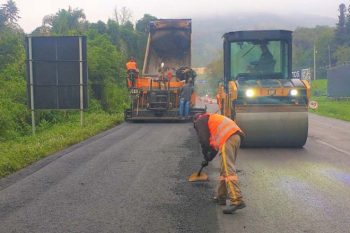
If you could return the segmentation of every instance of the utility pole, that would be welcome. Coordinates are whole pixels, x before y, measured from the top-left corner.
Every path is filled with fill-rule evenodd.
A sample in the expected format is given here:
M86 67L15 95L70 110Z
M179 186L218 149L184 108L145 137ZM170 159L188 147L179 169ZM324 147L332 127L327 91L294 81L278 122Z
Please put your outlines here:
M328 53L329 67L327 68L331 68L331 55L330 50L330 46L328 43Z
M314 80L316 80L316 52L317 54L315 43L314 45L313 51L314 61Z

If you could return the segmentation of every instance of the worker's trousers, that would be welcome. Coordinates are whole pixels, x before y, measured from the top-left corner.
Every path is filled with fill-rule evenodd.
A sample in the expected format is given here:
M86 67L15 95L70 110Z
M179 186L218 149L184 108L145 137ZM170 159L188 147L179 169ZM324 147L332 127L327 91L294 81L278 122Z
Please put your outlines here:
M228 196L230 200L230 204L234 205L239 204L242 200L242 195L239 187L238 178L235 165L238 150L240 146L241 139L239 135L235 134L230 136L223 145L221 149L221 161L220 178L218 190L218 196L220 199L224 199Z

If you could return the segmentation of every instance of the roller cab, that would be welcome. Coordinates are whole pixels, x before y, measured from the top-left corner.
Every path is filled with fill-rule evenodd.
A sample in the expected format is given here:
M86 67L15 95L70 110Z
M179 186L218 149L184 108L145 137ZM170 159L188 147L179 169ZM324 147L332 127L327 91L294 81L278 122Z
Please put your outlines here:
M246 137L242 145L249 147L302 147L306 142L308 131L308 105L310 94L310 86L308 82L303 80L291 78L292 70L291 66L292 62L292 32L283 30L266 30L262 31L245 31L229 32L224 35L224 94L221 94L222 104L222 113L234 119L241 128L246 133Z

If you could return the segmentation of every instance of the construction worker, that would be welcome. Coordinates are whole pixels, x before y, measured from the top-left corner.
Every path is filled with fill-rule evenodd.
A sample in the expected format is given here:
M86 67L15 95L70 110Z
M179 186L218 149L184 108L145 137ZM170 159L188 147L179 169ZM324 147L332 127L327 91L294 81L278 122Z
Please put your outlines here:
M181 88L180 98L179 111L179 115L181 119L187 119L189 115L190 108L192 95L194 91L193 82L194 81L190 78L189 78L187 83Z
M260 44L261 53L260 57L258 61L254 61L250 63L253 70L253 71L258 72L266 73L270 73L274 71L275 61L272 54L269 50L268 46L265 41L265 43Z
M220 95L221 94L217 94L216 97L216 101L218 105L219 110L221 114L223 113L222 110L222 103Z
M136 79L138 76L139 71L137 67L137 64L134 57L130 57L129 61L126 64L126 66L128 78L131 82L132 87L135 87Z
M242 195L239 186L235 165L238 149L239 149L241 140L244 136L243 132L233 120L222 115L204 113L206 114L196 114L194 118L194 127L197 133L204 157L205 160L202 165L206 166L217 154L221 154L221 158L220 179L217 194L214 198L214 200L217 204L226 205L226 198L228 197L230 201L230 205L226 206L223 210L223 214L232 214L237 210L245 207L245 203L242 199Z

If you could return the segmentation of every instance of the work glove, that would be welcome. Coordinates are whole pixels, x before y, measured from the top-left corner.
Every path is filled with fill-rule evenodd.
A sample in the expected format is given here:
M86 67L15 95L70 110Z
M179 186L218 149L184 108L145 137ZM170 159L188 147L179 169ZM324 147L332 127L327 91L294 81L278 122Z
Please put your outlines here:
M204 148L203 147L202 152L204 156L204 159L207 161L212 161L215 157L218 152L219 151L217 151L214 149L210 147L211 148Z
M209 162L205 160L203 162L202 160L201 166L204 167L208 166L208 164Z

